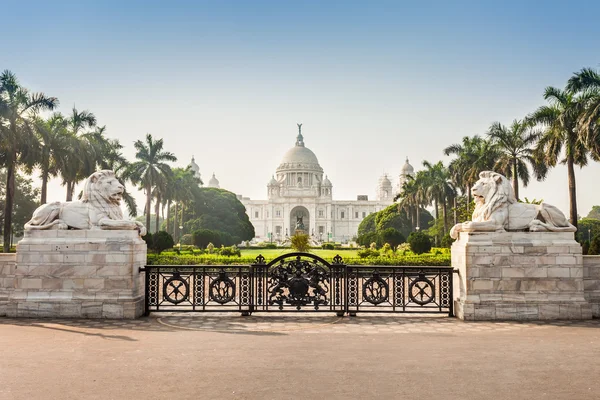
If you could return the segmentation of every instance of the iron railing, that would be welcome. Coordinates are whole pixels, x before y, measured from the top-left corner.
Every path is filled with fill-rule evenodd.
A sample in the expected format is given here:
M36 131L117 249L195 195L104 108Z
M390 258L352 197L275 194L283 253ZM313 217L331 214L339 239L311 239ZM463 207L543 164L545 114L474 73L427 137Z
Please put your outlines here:
M330 263L317 256L306 253L288 253L266 263L264 257L258 256L255 263L249 266L229 265L197 265L193 266L167 265L149 265L142 269L145 273L145 307L146 315L153 311L200 312L220 312L233 311L248 315L254 312L333 312L340 316L348 314L353 316L360 312L445 313L453 316L453 271L451 267L373 266L344 264L339 255Z

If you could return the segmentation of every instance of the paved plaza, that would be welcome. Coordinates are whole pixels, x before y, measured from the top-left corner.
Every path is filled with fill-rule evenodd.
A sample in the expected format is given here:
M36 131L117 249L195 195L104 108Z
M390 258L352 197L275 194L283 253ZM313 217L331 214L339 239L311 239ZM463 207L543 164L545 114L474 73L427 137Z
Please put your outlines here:
M573 322L464 322L451 318L426 316L364 315L354 318L340 318L326 314L263 314L244 318L236 314L155 314L138 320L108 320L0 319L0 399L295 399L399 399L408 398L453 399L600 399L600 320Z

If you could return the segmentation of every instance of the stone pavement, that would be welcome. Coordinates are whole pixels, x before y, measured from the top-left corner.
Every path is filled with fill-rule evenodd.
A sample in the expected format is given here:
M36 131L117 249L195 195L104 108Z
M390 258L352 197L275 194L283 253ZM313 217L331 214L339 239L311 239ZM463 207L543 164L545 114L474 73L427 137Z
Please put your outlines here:
M361 315L355 318L340 318L327 314L258 314L243 318L236 314L154 314L138 320L92 320L18 319L0 318L0 399L288 399L298 398L351 399L397 399L410 398L453 399L600 399L600 320L536 322L463 322L456 319L429 316Z

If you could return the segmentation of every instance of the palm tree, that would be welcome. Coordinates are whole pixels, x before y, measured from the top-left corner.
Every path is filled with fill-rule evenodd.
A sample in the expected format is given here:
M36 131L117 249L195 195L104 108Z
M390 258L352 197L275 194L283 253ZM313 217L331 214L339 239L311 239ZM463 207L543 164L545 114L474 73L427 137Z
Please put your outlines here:
M173 224L173 230L174 238L179 238L179 225L183 226L184 220L184 210L185 206L193 201L194 197L194 189L198 187L203 182L196 177L190 167L184 168L175 168L173 176L172 185L170 189L172 193L172 198L175 202ZM179 223L178 220L178 215L180 215ZM181 209L178 211L178 207Z
M567 86L567 90L572 93L577 93L586 94L585 98L587 99L584 105L584 110L578 120L578 129L579 135L581 135L592 155L596 159L600 158L600 72L589 68L584 68L569 79Z
M178 159L170 152L163 151L163 139L155 140L150 134L146 134L145 142L138 140L133 144L137 152L135 157L138 161L131 163L127 169L126 177L130 179L133 183L138 185L145 190L146 196L146 204L145 208L146 218L146 227L150 229L150 219L152 195L152 189L162 182L164 182L166 177L172 174L171 167L164 162L168 161L173 162Z
M32 121L37 112L54 109L59 103L55 97L49 97L42 93L30 93L26 88L22 87L13 73L7 70L0 75L0 122L0 160L7 170L6 187L6 194L4 214L3 247L4 252L8 252L10 248L13 206L15 191L15 177L16 169L29 152L35 148L35 136Z
M50 177L57 176L59 172L58 167L62 159L69 156L69 153L73 151L70 147L71 144L69 134L66 128L66 121L60 113L54 113L51 117L46 120L40 118L36 118L35 123L35 131L38 137L39 145L37 149L36 160L41 172L40 177L42 181L40 203L44 205L47 201L47 184Z
M471 203L471 187L479 178L479 173L484 170L492 170L497 158L498 152L494 144L484 139L477 135L471 137L463 137L462 144L454 144L444 149L444 154L447 155L455 154L457 157L449 163L449 172L453 180L456 187L464 188L463 193L467 195L467 212Z
M86 128L93 128L96 124L96 117L90 111L79 111L74 107L71 114L66 120L68 129L71 135L71 142L72 150L69 156L63 158L60 168L61 174L63 178L63 183L67 189L66 200L71 202L76 184L94 172L97 162L101 157L98 156L89 138L83 131Z
M516 198L519 199L519 178L523 182L523 186L527 186L530 179L530 172L527 164L532 166L537 178L541 180L545 173L543 167L539 165L534 156L534 146L539 137L539 133L532 130L531 124L521 120L514 120L510 128L503 125L498 122L494 122L490 127L488 133L489 138L495 145L499 153L499 157L495 165L495 170L502 173L509 178L512 178L512 183Z
M447 215L447 199L453 197L455 191L452 183L450 180L450 175L447 169L440 160L434 165L425 160L422 165L425 167L426 181L426 193L428 200L434 204L435 210L435 217L437 221L439 218L439 206L441 203L443 215L443 234L445 235L448 230Z
M577 226L577 210L576 187L574 165L582 167L587 165L588 150L584 138L577 129L578 122L585 111L585 106L590 97L586 93L576 95L568 91L552 87L547 87L543 97L550 103L540 107L527 118L530 121L544 127L536 148L536 157L544 164L552 168L559 162L567 165L570 208L570 223ZM564 158L561 158L564 151Z

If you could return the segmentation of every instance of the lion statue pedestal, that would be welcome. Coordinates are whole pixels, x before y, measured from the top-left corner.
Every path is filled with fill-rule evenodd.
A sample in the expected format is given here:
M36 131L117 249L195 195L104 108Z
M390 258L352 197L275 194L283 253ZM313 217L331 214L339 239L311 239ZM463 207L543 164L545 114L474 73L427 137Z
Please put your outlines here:
M472 189L476 204L472 220L453 226L451 236L456 239L452 246L452 266L460 272L453 292L459 295L455 302L455 312L459 318L467 320L527 320L592 319L592 306L584 299L583 260L581 245L573 239L576 229L556 207L544 203L540 205L520 203L516 201L511 185L504 176L490 171L484 171Z
M0 315L15 317L123 318L129 319L136 318L144 314L144 273L139 270L146 264L146 245L139 235L145 233L145 227L134 221L125 220L120 209L120 201L124 188L115 178L111 171L100 171L95 173L86 181L81 201L45 204L38 208L26 226L24 238L17 244L16 266L0 270L0 285L9 281L11 287L0 287L0 295L4 296L0 309Z

